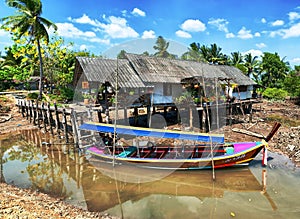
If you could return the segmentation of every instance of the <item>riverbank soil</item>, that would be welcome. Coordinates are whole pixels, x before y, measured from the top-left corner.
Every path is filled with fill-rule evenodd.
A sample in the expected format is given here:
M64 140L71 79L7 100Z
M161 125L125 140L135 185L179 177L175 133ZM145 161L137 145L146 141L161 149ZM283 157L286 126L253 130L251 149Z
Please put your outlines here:
M258 141L258 138L250 135L241 134L232 130L234 129L242 129L267 136L271 130L275 122L280 122L282 125L269 143L270 150L287 155L296 165L300 166L300 106L288 101L278 102L273 102L262 100L263 102L253 105L253 109L252 122L249 122L249 115L234 116L233 125L224 127L224 133L226 137L226 141L232 142L239 141ZM34 191L21 189L2 183L0 185L0 218L90 218L115 218L108 215L101 215L98 213L89 212L73 206L69 205L62 201ZM19 110L15 105L14 97L0 97L0 112L2 116L0 124L0 138L5 138L5 136L14 133L19 130L36 128L18 112Z
M291 101L286 101L274 102L263 100L261 101L263 102L253 105L253 109L252 122L249 122L249 115L244 116L240 115L235 121L236 123L230 126L226 126L224 131L226 142L239 141L258 141L259 138L252 136L238 133L232 130L239 129L246 130L252 132L260 134L264 136L268 135L272 129L273 125L277 122L281 123L281 126L277 132L269 142L269 150L275 152L281 153L289 157L293 161L296 166L300 167L300 106L295 103Z

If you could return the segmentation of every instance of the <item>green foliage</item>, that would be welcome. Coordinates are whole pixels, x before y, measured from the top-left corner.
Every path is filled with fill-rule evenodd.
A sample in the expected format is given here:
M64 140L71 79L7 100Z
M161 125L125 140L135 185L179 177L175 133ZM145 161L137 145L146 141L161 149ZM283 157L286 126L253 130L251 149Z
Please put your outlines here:
M70 88L66 87L62 88L62 87L60 88L55 90L54 93L55 94L48 94L48 95L52 101L58 102L62 102L65 103L73 99L74 94L74 90Z
M288 92L282 89L274 88L268 88L262 93L264 98L275 100L283 100L288 96Z
M186 105L193 103L193 99L191 95L191 92L187 91L183 92L181 96L180 96L175 99L175 103L180 105L180 104L184 105L188 104Z
M32 43L36 43L38 53L40 69L40 81L43 79L43 65L42 60L41 41L43 41L47 44L49 40L49 36L47 30L52 26L56 31L57 29L56 25L50 21L42 17L41 18L42 10L42 2L39 0L7 0L6 2L9 7L15 8L17 13L14 15L5 17L0 19L3 23L2 27L3 26L8 29L11 33L14 33L16 38L20 39L25 37L28 41ZM39 90L39 98L42 98L42 85L40 82ZM24 61L28 60L26 58Z
M33 99L33 100L37 99L39 94L35 92L33 93L28 93L27 98L29 99Z
M190 45L189 51L182 56L182 58L187 60L202 61L210 63L219 64L223 65L226 64L227 64L228 60L227 61L227 56L225 55L221 52L222 48L218 46L214 43L209 46L202 45L202 47L199 43L195 43L195 42L191 44Z
M266 87L273 88L282 88L283 82L289 70L289 65L288 63L283 61L277 53L273 54L271 53L265 52L262 58L261 67L261 84Z
M61 98L63 98L65 100L71 100L73 98L74 94L74 90L70 88L66 87L62 88L60 88L60 94Z
M295 71L293 71L285 78L284 83L284 89L289 92L289 95L293 97L300 97L300 66L295 66Z

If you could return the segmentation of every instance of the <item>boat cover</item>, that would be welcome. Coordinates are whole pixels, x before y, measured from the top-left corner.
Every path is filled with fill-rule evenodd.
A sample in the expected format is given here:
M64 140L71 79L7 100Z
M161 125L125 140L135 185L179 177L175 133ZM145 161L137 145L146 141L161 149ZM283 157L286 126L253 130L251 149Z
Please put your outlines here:
M100 123L90 122L86 122L81 125L78 129L100 132L110 133L114 133L115 130L117 134L122 134L136 136L152 137L159 138L166 138L173 139L188 140L219 143L224 143L224 134L214 134L202 133L188 132L169 130L158 129L146 128L130 126L118 125L115 127L111 124Z

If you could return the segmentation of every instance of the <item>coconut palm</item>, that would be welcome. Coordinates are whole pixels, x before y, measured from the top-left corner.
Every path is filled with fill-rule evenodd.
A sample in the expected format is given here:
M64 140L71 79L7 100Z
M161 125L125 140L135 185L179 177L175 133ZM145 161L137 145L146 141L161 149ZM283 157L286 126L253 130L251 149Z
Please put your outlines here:
M42 2L39 0L6 0L7 5L17 9L17 13L14 15L2 18L3 26L9 27L12 31L17 33L18 38L22 38L20 37L29 35L29 42L34 42L37 44L37 48L39 59L40 71L39 94L38 98L41 99L42 95L43 66L41 48L41 40L45 40L47 44L49 41L49 36L46 27L48 28L52 27L56 30L57 28L55 24L45 18L41 17L42 11Z
M225 64L226 61L227 63L227 57L221 52L222 48L218 46L214 43L215 44L211 44L210 47L204 45L200 47L200 52L203 57L207 62L215 64Z
M232 52L231 55L231 63L233 66L237 66L242 63L243 63L243 57L241 53L239 52Z
M175 55L169 53L167 50L169 46L169 42L168 42L161 36L159 36L156 41L155 46L154 44L153 48L158 51L153 55L157 57L170 58L175 58Z
M194 42L190 44L190 48L188 48L188 51L182 55L182 59L188 60L199 61L197 62L204 61L206 60L203 58L201 53L200 50L201 47L199 43L196 43Z
M251 53L249 53L244 56L244 65L247 69L247 76L250 77L251 75L251 73L254 77L257 75L255 74L258 67L259 63L257 59L259 57L255 56L253 57Z

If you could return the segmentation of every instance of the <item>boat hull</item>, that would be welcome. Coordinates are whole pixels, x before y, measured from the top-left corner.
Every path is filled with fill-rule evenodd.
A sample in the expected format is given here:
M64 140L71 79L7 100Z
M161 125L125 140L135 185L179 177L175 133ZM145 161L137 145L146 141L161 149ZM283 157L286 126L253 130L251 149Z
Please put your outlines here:
M252 143L247 142L243 143L237 143L233 144L240 147L244 147L244 149L237 150L231 154L225 154L220 156L193 158L168 158L141 158L136 156L132 157L124 157L114 156L110 154L106 154L103 150L96 147L92 147L87 150L92 156L107 162L110 162L116 164L134 165L145 168L162 169L174 169L178 170L199 169L217 168L221 168L240 165L248 165L256 156L263 148L267 146L265 142L250 142Z

